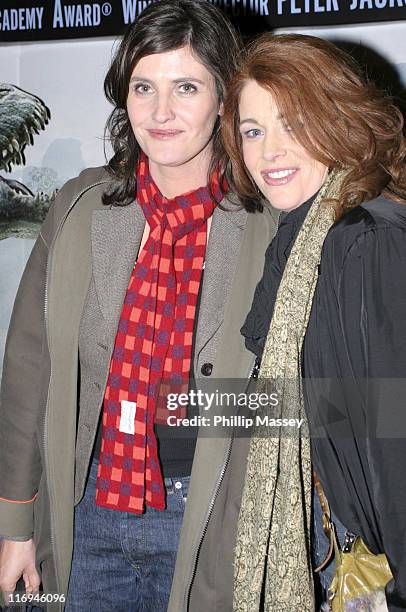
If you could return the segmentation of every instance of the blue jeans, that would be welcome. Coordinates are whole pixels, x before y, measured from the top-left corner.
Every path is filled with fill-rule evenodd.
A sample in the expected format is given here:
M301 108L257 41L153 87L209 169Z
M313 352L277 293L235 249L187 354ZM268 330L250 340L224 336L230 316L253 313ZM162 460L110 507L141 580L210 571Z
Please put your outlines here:
M322 510L317 492L313 486L313 526L312 553L314 568L322 563L326 557L329 547L329 541L324 533L322 523ZM328 588L333 580L335 569L334 553L329 563L318 575L325 598L326 597ZM346 529L331 510L331 519L335 526L339 546L344 544Z
M74 543L72 566L65 612L166 612L167 608L190 477L165 480L167 499L167 510L161 511L149 508L141 515L102 508L95 505L95 490L98 461L93 459L84 495L75 508Z

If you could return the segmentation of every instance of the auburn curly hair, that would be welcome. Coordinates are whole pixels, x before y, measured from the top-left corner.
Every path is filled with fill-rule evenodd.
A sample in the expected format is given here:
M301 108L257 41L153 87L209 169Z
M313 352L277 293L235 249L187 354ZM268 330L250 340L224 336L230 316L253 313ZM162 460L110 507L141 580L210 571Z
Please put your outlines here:
M222 123L222 138L232 165L232 179L236 190L248 211L262 210L261 198L244 164L240 132L238 107L241 92L247 81L254 80L272 94L281 114L292 129L295 139L317 160L329 168L343 166L349 169L337 203L337 217L346 210L381 195L401 203L406 203L406 143L403 116L390 97L365 80L358 66L350 56L332 43L319 38L305 35L276 35L265 33L255 40L247 49L239 69L229 87L225 102Z

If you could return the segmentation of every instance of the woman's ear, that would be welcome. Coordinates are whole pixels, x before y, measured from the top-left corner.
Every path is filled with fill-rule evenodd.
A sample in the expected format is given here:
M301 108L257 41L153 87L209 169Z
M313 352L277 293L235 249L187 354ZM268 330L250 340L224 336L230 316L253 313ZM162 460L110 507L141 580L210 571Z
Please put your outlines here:
M218 115L221 116L224 114L224 106L223 102L221 102L219 108Z

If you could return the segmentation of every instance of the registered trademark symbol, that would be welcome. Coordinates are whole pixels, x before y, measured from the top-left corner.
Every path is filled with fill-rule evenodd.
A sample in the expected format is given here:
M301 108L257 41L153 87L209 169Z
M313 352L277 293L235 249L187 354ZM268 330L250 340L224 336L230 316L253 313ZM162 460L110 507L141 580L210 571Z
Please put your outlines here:
M105 2L102 6L101 8L103 16L109 16L112 12L112 7L110 3L109 2Z

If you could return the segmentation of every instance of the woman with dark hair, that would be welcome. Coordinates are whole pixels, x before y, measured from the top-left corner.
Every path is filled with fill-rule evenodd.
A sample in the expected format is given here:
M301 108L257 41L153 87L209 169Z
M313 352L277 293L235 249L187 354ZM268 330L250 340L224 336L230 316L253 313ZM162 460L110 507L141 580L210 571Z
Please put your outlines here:
M230 200L225 175L227 165L218 130L225 89L235 70L240 51L240 40L225 16L208 2L196 0L165 0L151 5L128 30L118 48L105 81L105 93L115 107L107 125L115 155L106 168L87 169L60 190L33 249L17 295L7 343L2 384L0 450L0 589L8 596L22 575L27 593L34 593L41 582L55 609L66 610L166 610L197 437L168 436L167 411L161 403L165 391L191 388L205 377L222 376L223 356L232 347L226 364L234 374L246 376L253 360L242 341L235 342L261 272L244 277L247 251L259 263L276 228L271 210L253 220ZM196 473L190 496L206 486L205 478ZM174 414L185 417L193 408L188 406Z
M267 415L308 420L310 441L305 427L290 432L258 426L251 439L236 535L234 587L234 609L240 611L269 610L310 611L315 609L313 577L310 552L312 465L335 515L350 533L360 536L374 554L385 553L393 576L386 588L386 600L379 604L379 592L372 601L352 600L353 609L400 611L406 609L406 566L405 543L406 517L406 459L404 403L406 360L406 149L402 115L392 100L365 81L349 56L331 43L310 36L265 34L250 47L229 89L222 123L225 146L232 161L233 175L239 193L260 211L265 200L282 213L278 231L266 253L264 271L242 331L247 347L261 360L260 383L266 390L271 380L280 397L278 407ZM319 520L315 520L314 548L324 537Z

